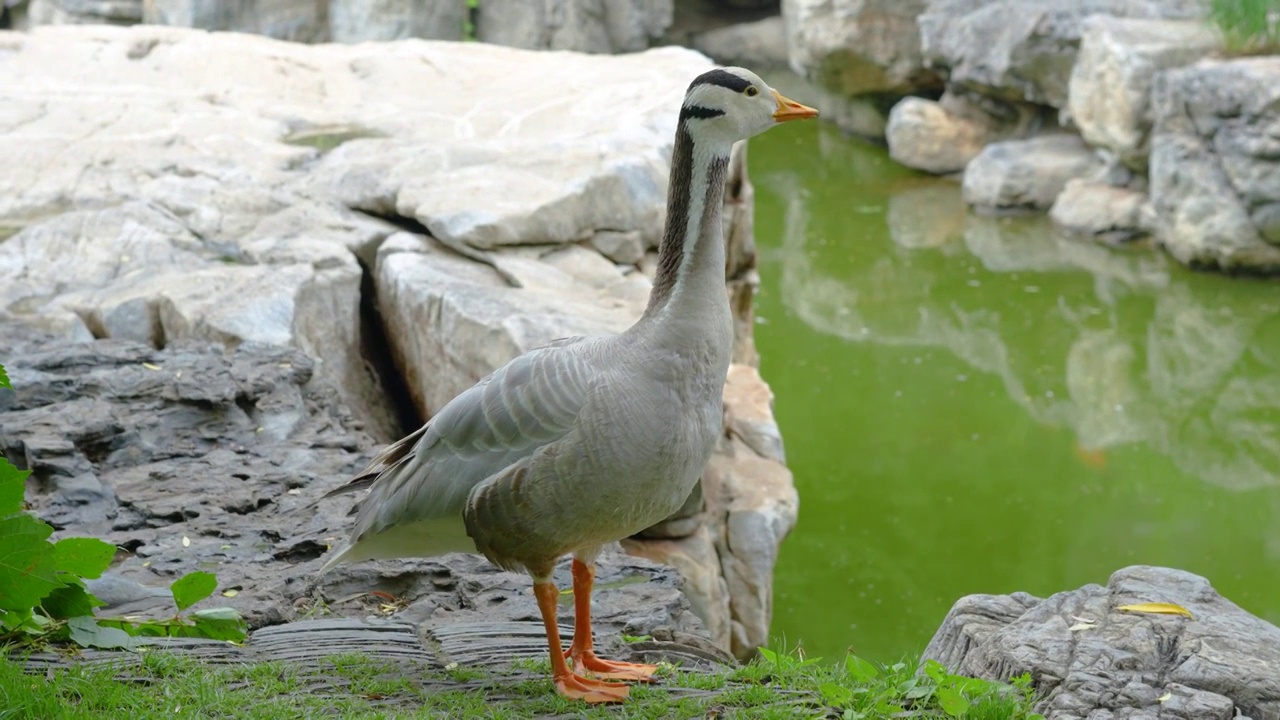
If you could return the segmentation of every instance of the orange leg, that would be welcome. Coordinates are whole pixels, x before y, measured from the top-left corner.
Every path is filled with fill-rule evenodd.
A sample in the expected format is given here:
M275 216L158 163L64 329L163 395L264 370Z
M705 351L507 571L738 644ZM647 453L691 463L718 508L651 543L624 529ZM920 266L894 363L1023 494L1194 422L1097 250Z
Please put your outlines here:
M575 612L574 641L564 656L573 660L575 671L579 673L587 671L600 678L638 681L650 681L658 666L602 660L594 653L590 604L595 571L593 567L575 558L572 565Z
M591 703L620 702L628 696L630 690L627 686L606 682L577 675L569 668L562 650L557 621L557 607L558 591L552 582L535 583L534 588L547 636L549 645L554 686L558 694L571 699L579 699Z

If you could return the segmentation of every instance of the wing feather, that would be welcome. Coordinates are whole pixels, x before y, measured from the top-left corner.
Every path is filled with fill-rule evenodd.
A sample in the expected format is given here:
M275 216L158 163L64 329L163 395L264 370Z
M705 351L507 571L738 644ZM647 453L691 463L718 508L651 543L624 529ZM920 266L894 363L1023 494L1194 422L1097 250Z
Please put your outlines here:
M532 455L538 449L567 435L573 428L596 377L587 358L593 345L581 337L566 338L517 357L450 401L421 429L383 450L359 475L327 496L371 487L370 492L361 502L352 534L352 546L391 527L452 517L461 522L467 496L477 484ZM406 548L406 555L412 555L414 548Z

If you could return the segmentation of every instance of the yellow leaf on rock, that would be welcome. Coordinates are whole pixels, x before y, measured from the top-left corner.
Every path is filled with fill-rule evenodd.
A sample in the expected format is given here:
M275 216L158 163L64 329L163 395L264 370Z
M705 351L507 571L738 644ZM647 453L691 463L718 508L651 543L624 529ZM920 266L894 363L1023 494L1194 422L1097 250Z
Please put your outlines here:
M1171 699L1172 695L1170 692L1166 692L1165 694L1158 698L1158 702L1162 703L1167 701L1167 700Z
M1115 609L1123 611L1138 612L1146 613L1179 615L1191 618L1193 617L1190 611L1183 607L1172 603L1148 602L1119 606Z
M148 370L157 371L161 369L160 366L151 363L145 362L141 365Z

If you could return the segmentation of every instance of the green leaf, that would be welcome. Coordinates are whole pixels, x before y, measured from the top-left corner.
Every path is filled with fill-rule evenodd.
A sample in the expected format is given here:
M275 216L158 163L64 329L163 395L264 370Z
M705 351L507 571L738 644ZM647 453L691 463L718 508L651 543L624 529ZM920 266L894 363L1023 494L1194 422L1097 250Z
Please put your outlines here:
M824 683L819 686L819 690L825 702L835 707L840 708L844 707L850 704L852 700L853 694L849 688L833 683Z
M83 616L92 616L94 608L104 604L86 590L84 586L77 580L62 587L54 589L50 594L41 601L41 606L50 617L57 619L64 619Z
M845 662L847 673L855 681L864 683L875 679L880 673L873 664L855 655L848 655Z
M134 646L134 640L126 633L118 628L100 625L91 617L74 617L68 620L68 626L70 630L70 640L82 646L108 649L119 648L130 648Z
M109 566L115 555L116 546L98 539L77 537L63 539L54 544L54 557L57 568L81 578L99 578L104 570Z
M30 471L20 471L6 460L3 456L0 456L0 516L7 516L21 512L25 489L25 479Z
M940 684L945 681L949 674L946 668L936 660L930 659L925 662L924 666L925 674L936 682Z
M0 365L0 388L11 388L10 382L3 365Z
M937 689L936 697L941 708L951 717L961 717L966 714L970 706L968 699L958 691L950 687L941 687Z
M766 661L772 665L777 666L778 662L778 655L776 652L764 647L760 647L758 650L760 654Z
M171 590L177 609L181 611L208 597L215 591L217 584L216 576L211 573L200 571L196 571L187 574L171 585Z
M199 636L214 639L241 642L247 638L247 623L234 608L220 607L191 612L190 617Z
M0 519L0 610L22 611L32 608L55 588L64 584L57 578L53 554L53 546L46 540L53 531L50 526L27 514L16 514Z

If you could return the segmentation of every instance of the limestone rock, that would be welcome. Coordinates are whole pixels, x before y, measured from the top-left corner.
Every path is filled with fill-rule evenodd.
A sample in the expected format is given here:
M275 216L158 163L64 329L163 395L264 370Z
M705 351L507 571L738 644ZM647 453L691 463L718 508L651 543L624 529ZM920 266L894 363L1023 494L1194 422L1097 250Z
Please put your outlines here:
M591 240L592 246L606 257L618 263L632 265L638 264L644 256L646 248L643 236L639 231L632 231L622 232L610 230L601 230L593 234Z
M756 21L736 24L714 29L695 35L692 41L693 48L709 56L722 65L747 67L758 73L765 69L785 68L789 62L786 27L780 15Z
M444 249L431 239L404 233L391 237L380 249L376 272L378 296L399 368L423 417L429 417L479 379L517 355L561 337L584 334L614 334L626 329L642 311L644 301L624 288L638 282L647 290L648 278L634 274L626 275L605 261L612 278L592 277L592 283L526 255L506 256L501 265L524 285L514 289L495 270Z
M328 39L328 27L325 21L326 4L313 0L176 0L144 0L142 18L146 24L167 25L216 31L232 31L258 34L277 39L304 42L320 42Z
M1070 79L1068 108L1072 119L1086 141L1092 145L1110 150L1123 162L1140 171L1145 171L1153 121L1150 100L1155 75L1163 70L1188 64L1208 55L1220 47L1221 41L1217 33L1202 22L1118 18L1104 15L1086 17L1082 24L1080 51Z
M1252 615L1218 594L1204 578L1175 569L1135 566L1114 572L1106 587L1089 585L1042 600L1021 592L1007 596L973 595L958 600L923 654L961 674L1001 681L1028 671L1038 691L1045 694L1036 711L1065 720L1104 717L1232 718L1238 713L1254 718L1280 718L1280 629ZM1118 606L1144 602L1174 603L1190 610L1192 617L1119 611Z
M380 41L414 37L421 38L459 41L463 39L463 24L468 10L465 0L438 0L428 3L412 0L328 0L328 15L330 38L336 42Z
M932 0L918 19L924 63L946 73L949 84L1012 100L1023 100L1059 108L1066 107L1069 81L1080 43L1082 19L1096 13L1139 18L1193 19L1204 18L1208 5L1200 0Z
M977 111L965 112L963 99L946 100L956 96L945 96L942 102L916 97L905 98L894 106L888 117L886 136L891 157L906 166L937 174L945 174L960 171L989 143L1001 136L1001 128L994 118Z
M63 26L15 36L15 50L0 57L0 73L16 80L0 85L0 115L11 130L0 145L0 233L17 235L0 247L0 311L32 318L80 338L96 334L154 342L192 336L232 343L250 340L293 343L323 359L319 372L341 389L347 402L386 439L394 433L381 393L361 354L361 262L372 271L377 246L397 228L369 213L398 220L397 207L447 241L544 243L580 241L605 228L656 242L665 197L666 165L683 85L710 64L695 52L672 48L628 58L528 53L480 44L444 45L416 41L380 46L310 46L275 42L261 37L154 27ZM541 77L565 76L563 107L527 112ZM581 91L602 93L578 126L567 122L564 109L578 103ZM645 279L639 275L616 288L630 303L645 293ZM496 102L466 88L485 75ZM601 123L598 108L610 108L618 117ZM654 73L670 78L655 90ZM406 83L424 91L404 96Z
M1068 134L1051 134L1024 140L1003 141L986 146L966 167L962 189L965 201L972 205L993 209L1030 209L1043 210L1049 208L1069 180L1087 175L1097 170L1100 164L1094 154L1077 136Z
M938 77L923 67L916 17L926 8L927 0L783 0L782 7L787 29L791 68L838 95L848 96L876 92L904 93L940 86Z
M651 40L660 36L672 22L673 0L487 0L480 5L476 26L477 38L483 42L527 49L573 50L592 53L634 52L649 47Z
M1274 136L1280 104L1280 58L1252 58L1228 61L1205 61L1161 74L1155 82L1153 101L1156 123L1151 145L1151 197L1157 212L1156 238L1177 260L1190 265L1249 272L1280 272L1280 234L1276 230L1273 208L1280 203L1280 145Z
M1076 178L1068 181L1050 209L1050 217L1058 226L1075 232L1103 237L1112 241L1125 241L1145 233L1146 219L1144 213L1147 203L1146 193L1121 187L1116 187L1082 178Z

